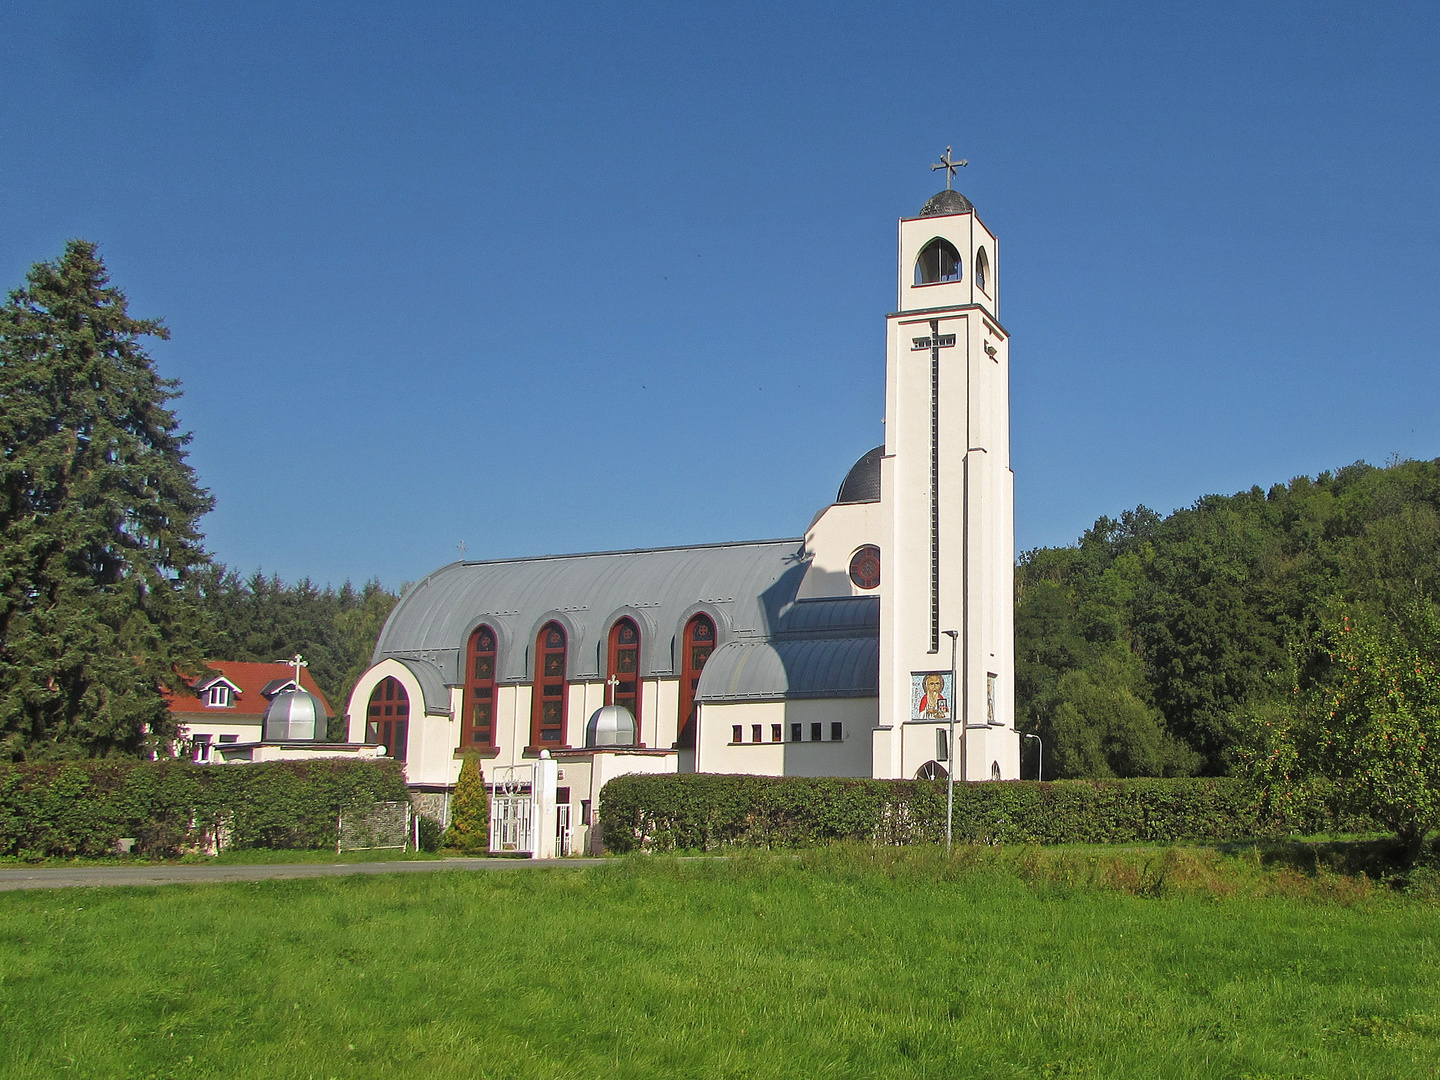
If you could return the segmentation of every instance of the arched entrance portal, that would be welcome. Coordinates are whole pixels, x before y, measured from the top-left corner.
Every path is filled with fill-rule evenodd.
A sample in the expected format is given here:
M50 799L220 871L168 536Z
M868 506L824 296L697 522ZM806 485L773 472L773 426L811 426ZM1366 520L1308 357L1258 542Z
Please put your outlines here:
M367 713L366 742L383 744L391 757L402 762L406 760L408 735L409 698L404 686L391 675L375 686L370 698Z

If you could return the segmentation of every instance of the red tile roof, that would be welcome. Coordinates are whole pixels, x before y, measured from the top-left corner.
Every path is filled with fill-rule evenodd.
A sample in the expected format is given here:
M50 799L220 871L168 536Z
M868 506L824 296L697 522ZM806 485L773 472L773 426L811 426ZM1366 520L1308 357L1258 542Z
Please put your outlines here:
M217 716L228 715L244 715L263 716L269 702L260 691L272 680L292 681L294 677L294 668L288 663L269 663L207 660L209 666L239 688L241 692L233 697L234 706L223 708L210 708L200 694L174 694L162 690L172 713L206 713ZM317 696L324 706L327 716L335 714L307 669L302 668L300 683L302 688ZM209 679L200 679L191 685L209 683Z

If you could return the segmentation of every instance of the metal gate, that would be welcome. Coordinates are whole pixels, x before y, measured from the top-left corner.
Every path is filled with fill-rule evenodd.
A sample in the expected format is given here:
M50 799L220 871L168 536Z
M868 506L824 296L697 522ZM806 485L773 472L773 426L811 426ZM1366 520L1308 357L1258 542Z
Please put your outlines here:
M557 805L556 834L556 856L565 857L572 854L572 831L570 821L570 805Z
M490 801L489 852L494 853L533 853L535 849L534 816L533 766L511 766L497 770ZM517 773L520 769L530 772L533 777L522 779Z

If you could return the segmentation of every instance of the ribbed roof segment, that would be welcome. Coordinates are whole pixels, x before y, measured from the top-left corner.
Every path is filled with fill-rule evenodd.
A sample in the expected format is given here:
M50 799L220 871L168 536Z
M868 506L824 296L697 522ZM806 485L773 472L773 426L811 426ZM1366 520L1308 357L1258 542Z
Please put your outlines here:
M701 702L878 696L879 638L879 597L857 597L797 601L784 613L771 639L734 641L719 648L707 661L696 693Z
M842 504L865 503L879 502L881 495L881 460L884 454L884 445L871 449L854 464L842 482L837 495L836 502Z
M435 666L444 684L458 685L460 659L471 631L482 622L494 628L500 639L497 677L503 681L529 682L534 673L527 669L526 652L545 620L553 618L567 628L567 678L598 677L605 635L618 616L630 615L641 629L641 677L672 676L677 655L671 644L695 610L705 610L715 619L721 643L737 636L767 636L778 621L780 609L793 600L806 567L799 538L773 541L450 564L436 571L406 591L381 632L372 662L391 657Z

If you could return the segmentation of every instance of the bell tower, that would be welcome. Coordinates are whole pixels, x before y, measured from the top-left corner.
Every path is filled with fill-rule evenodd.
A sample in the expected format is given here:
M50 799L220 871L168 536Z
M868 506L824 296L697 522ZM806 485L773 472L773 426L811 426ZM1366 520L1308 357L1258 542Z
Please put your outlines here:
M947 170L947 188L931 198L915 217L899 221L897 308L887 319L886 441L881 466L883 556L889 581L881 596L879 725L874 736L874 775L893 779L938 774L937 765L963 780L1018 779L1020 738L1014 728L1013 567L1013 476L1009 462L1008 334L999 318L999 245L965 195L951 189L949 179L963 162L951 162L948 150L939 167ZM954 709L956 746L947 745L950 708Z

